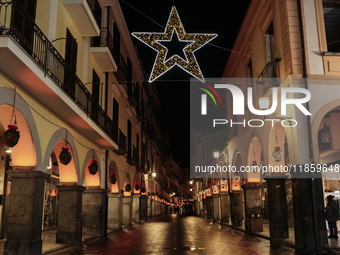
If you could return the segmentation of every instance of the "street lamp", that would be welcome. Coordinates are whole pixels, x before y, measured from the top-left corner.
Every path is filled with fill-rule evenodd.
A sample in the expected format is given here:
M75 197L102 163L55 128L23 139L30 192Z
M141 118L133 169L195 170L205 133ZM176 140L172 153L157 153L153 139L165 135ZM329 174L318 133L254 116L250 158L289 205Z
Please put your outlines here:
M214 152L214 157L215 159L219 158L219 152Z

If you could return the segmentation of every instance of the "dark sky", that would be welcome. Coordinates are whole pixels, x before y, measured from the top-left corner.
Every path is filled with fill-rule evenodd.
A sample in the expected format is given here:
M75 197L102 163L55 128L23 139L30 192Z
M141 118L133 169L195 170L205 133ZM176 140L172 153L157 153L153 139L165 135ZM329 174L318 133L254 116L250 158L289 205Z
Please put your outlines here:
M223 71L230 53L227 49L232 49L233 45L250 0L227 1L225 0L211 0L207 1L199 0L169 0L165 1L153 0L120 0L120 4L122 8L130 32L152 32L163 33L167 22L172 6L175 6L186 33L215 33L219 36L209 43L218 46L206 45L194 53L201 70L205 79L210 78L221 77ZM171 151L176 162L182 162L181 167L189 167L190 161L190 120L189 116L190 104L190 80L193 76L186 73L176 66L156 80L156 85L159 95L161 103L160 112L160 120L161 126L169 132L172 142L171 147ZM147 46L135 38L132 38L133 42L137 47L139 55L142 59L145 70L148 75L151 73L157 52ZM174 48L172 52L177 51Z

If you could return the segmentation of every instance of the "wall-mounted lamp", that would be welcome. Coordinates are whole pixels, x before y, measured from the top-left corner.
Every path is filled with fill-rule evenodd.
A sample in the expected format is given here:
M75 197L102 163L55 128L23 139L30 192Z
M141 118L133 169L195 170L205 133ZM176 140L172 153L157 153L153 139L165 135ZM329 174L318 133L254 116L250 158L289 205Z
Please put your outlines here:
M156 177L156 173L154 171L152 174L153 177Z
M6 153L10 153L8 154L12 153L11 148L8 148L6 151Z
M190 190L191 191L193 191L192 187Z
M259 99L259 103L260 109L265 110L265 109L269 109L269 98L267 97L260 97Z
M188 182L192 185L193 183L193 181Z
M219 152L214 152L214 157L215 159L219 158Z

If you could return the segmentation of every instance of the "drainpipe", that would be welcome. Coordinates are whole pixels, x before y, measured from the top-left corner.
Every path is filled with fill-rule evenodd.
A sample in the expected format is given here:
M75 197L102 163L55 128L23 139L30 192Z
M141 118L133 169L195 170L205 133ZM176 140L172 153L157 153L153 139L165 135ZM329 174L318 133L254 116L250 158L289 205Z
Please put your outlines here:
M104 177L105 185L106 194L105 199L105 209L106 215L104 221L104 236L107 236L107 232L108 216L108 183L108 168L109 152L107 149L105 152L105 179Z
M302 10L301 6L302 4L301 0L298 0L298 9L300 28L301 43L302 53L303 74L302 76L305 82L305 89L309 90L308 89L307 70L307 68L306 53L303 23L302 14ZM312 200L314 229L316 249L318 250L319 248L319 234L318 230L317 213L316 207L315 186L315 179L311 178ZM309 114L307 117L308 132L309 142L309 153L311 164L314 164L314 159L313 146L312 137L311 118ZM306 105L307 110L309 111L309 102L307 102Z

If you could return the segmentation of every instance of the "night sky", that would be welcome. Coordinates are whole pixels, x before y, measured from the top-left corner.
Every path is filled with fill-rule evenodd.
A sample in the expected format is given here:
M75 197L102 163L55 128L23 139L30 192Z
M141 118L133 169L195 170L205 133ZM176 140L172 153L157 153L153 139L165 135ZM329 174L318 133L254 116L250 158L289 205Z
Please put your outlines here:
M211 0L207 1L199 0L173 0L169 1L149 0L138 1L124 0L119 0L130 32L152 32L163 33L172 7L175 6L186 33L215 33L219 36L210 42L210 43L219 47L206 44L194 53L201 70L205 79L210 78L221 77L230 53L227 49L231 50L239 30L250 1L248 0L231 1ZM159 94L161 104L159 116L161 127L169 132L172 141L171 148L171 152L176 162L181 162L181 167L189 167L190 163L190 120L189 116L190 104L190 80L193 76L188 74L176 66L169 71L157 79L155 83ZM151 73L157 52L135 38L131 38L137 48L139 56L142 60L147 76ZM174 40L165 45L174 54L181 51L182 44Z

